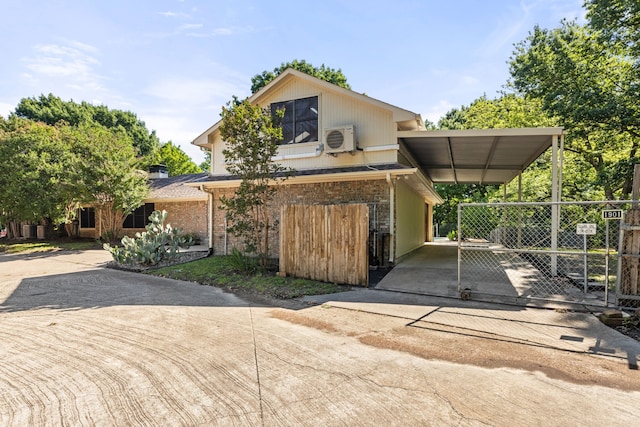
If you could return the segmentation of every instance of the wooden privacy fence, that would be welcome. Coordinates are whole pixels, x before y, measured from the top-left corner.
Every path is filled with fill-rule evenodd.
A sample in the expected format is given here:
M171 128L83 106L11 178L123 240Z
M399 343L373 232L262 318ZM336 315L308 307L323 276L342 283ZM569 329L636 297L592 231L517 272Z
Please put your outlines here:
M364 204L344 204L342 205L286 205L281 208L280 237L280 273L298 277L334 283L368 286L368 261L367 244L369 223L368 216L368 206Z
M640 208L633 208L628 210L625 216L625 221L621 226L618 272L617 304L625 306L640 307Z

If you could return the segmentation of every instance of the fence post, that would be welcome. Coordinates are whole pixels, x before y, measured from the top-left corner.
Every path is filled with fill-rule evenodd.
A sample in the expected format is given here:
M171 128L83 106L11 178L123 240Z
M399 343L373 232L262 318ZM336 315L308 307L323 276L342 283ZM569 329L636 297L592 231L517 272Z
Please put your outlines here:
M459 294L462 290L461 283L461 254L462 256L461 245L462 234L461 225L461 218L462 208L460 202L457 207L458 214L457 233L458 246L457 269L457 289Z

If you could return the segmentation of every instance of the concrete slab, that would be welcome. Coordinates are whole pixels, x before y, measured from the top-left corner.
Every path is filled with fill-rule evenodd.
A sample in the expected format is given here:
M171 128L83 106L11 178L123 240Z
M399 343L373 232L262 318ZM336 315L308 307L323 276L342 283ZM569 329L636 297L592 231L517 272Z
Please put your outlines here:
M588 354L597 354L617 357L623 360L628 360L631 366L637 366L640 361L640 342L625 336L601 323L597 318L598 312L579 312L499 304L479 301L463 301L459 299L420 295L381 290L360 289L351 292L322 296L304 297L305 302L355 311L377 314L405 320L407 326L418 328L444 328L450 330L456 330L469 336L487 337L507 341Z
M209 286L101 268L111 256L102 250L82 253L61 253L32 256L0 256L0 426L94 425L276 425L280 426L351 425L578 425L597 424L630 425L640 417L640 377L616 351L624 346L578 316L569 330L563 326L567 313L547 313L543 319L521 308L367 289L317 298L304 309L289 310L257 305ZM576 338L590 339L601 333L595 343L616 353L578 354L570 349L594 343L578 342ZM553 348L555 341L568 341L567 351Z
M486 244L478 244L483 250L464 250L461 266L461 281L460 288L473 299L548 308L568 308L574 310L584 306L595 307L604 307L604 292L584 294L581 290L565 286L568 279L559 277L559 285L552 285L551 280L543 274L533 265L515 253L505 253L498 250L487 250ZM458 283L458 251L457 242L441 241L427 243L400 261L375 287L377 289L443 297L459 298L461 294ZM609 295L609 303L613 301L613 295Z

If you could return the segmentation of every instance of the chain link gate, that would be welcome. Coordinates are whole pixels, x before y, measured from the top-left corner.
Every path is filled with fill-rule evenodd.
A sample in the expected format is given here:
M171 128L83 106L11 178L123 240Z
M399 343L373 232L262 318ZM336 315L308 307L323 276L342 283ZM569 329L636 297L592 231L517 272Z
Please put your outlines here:
M460 204L458 208L458 290L462 298L485 295L515 302L538 299L542 300L608 306L615 294L619 244L622 213L632 205L630 201L604 201L600 202L568 202Z

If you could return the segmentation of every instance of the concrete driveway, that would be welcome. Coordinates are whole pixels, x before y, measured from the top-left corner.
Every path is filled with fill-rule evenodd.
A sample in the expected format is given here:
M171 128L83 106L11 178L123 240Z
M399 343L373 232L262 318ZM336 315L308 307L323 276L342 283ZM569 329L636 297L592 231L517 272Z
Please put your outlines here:
M461 310L476 314L474 326L491 310L513 318L521 309L495 306L459 306L452 300L423 300L386 292L365 290L322 298L293 309L258 306L208 286L100 268L109 256L103 251L22 256L0 254L0 426L52 425L259 425L496 425L621 425L636 422L640 414L640 376L632 361L639 348L621 336L602 333L599 350L538 344L538 337L524 336L512 341L499 332L448 324L444 316L430 322L434 307L440 311ZM590 323L575 319L574 329L561 329L569 344L600 332ZM544 323L543 334L558 335L551 322L560 322L562 313L538 321L529 316L519 327Z

